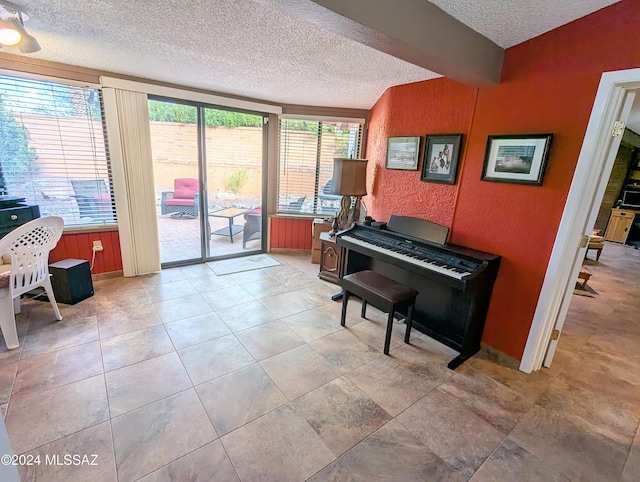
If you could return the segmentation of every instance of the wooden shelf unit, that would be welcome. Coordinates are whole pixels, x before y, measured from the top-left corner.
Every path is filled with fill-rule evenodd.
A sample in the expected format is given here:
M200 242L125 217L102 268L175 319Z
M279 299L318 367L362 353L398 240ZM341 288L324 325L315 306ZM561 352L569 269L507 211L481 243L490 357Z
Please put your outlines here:
M605 234L605 239L609 241L618 242L623 244L627 242L629 234L634 223L636 216L640 214L640 211L638 211L627 209L613 208L611 214L610 219Z

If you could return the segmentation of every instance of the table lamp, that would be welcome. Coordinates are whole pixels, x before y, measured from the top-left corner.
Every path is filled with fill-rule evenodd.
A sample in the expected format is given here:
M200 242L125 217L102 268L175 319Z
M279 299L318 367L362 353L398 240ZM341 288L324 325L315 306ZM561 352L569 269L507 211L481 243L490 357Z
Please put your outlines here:
M346 229L354 222L358 220L360 213L360 203L361 197L367 194L366 185L366 181L367 159L360 159L334 158L334 165L332 183L332 194L342 195L341 205L341 209L337 217L337 223L340 230ZM355 203L353 209L351 208L352 202L352 197L355 197Z

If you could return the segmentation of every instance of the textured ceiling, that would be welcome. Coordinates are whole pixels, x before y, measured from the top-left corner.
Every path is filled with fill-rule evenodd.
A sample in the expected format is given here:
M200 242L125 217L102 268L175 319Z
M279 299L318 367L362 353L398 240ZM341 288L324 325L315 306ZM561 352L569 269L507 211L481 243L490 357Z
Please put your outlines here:
M616 3L621 0L428 0L476 31L489 38L503 48L511 47L610 5Z
M281 103L370 109L387 87L437 77L434 73L325 30L313 24L289 17L275 7L277 0L137 0L16 0L32 18L26 24L27 30L39 40L43 50L29 56L43 59ZM433 3L502 46L513 45L615 2L611 0L520 0L506 2L502 0L432 0Z

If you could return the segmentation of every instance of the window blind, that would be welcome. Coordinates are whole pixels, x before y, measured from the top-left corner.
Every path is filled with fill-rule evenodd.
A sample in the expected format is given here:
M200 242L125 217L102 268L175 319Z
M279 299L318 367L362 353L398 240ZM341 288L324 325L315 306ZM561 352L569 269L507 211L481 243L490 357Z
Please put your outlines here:
M0 75L0 194L25 198L27 203L39 205L42 216L53 215L63 217L66 226L90 226L102 224L114 224L116 220L107 144L104 135L103 109L100 90L93 88L4 75Z
M298 213L332 215L340 210L340 196L330 194L334 158L356 158L360 157L362 134L362 124L358 122L341 122L310 120L290 118L281 118L279 128L278 213Z

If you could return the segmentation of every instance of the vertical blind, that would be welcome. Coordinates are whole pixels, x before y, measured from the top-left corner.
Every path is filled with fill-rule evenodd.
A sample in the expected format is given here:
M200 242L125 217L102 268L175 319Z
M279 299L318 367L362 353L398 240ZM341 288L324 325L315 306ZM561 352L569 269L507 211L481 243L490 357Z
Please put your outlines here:
M116 223L108 150L104 134L103 109L100 91L94 88L9 76L0 74L0 195L25 198L27 203L39 205L42 216L55 215L63 218L66 226L78 226Z
M290 118L281 118L279 128L278 213L299 213L333 215L340 210L340 196L330 194L334 158L360 158L362 135L362 124L358 122L348 122L320 121Z

